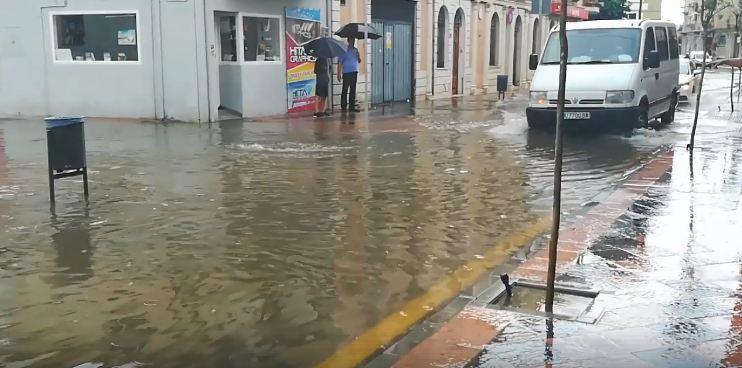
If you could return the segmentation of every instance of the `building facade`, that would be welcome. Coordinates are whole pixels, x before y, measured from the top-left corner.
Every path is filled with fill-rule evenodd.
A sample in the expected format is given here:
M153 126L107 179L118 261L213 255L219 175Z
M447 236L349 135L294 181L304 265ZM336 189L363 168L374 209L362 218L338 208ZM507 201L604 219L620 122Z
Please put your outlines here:
M711 23L706 36L706 40L710 54L717 58L739 57L740 53L740 37L735 24L742 23L742 19L737 19L742 16L742 10L736 2L716 13ZM684 16L684 23L680 31L681 41L681 49L685 55L693 51L699 51L703 50L703 30L701 18L701 0L687 0L685 4L683 12Z
M658 20L662 19L662 11L661 13L662 0L629 0L628 3L630 11L628 13L628 19L645 19ZM641 17L639 10L641 6Z
M4 0L0 14L0 115L75 115L176 120L206 122L229 118L267 116L301 110L312 91L303 62L308 61L299 44L351 22L372 23L383 37L373 41L358 41L363 59L359 73L358 93L361 104L404 101L492 92L498 75L507 75L510 86L526 86L531 75L528 69L528 55L540 52L559 11L550 1L506 0L135 0L120 2L101 0ZM332 87L334 103L338 103L340 87L336 80Z

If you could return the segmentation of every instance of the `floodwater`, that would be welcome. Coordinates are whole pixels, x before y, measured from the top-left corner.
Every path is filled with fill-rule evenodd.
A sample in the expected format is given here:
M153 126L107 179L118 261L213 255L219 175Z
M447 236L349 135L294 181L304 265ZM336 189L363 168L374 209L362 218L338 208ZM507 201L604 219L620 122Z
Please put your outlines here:
M327 121L266 119L260 122L231 121L205 126L89 119L86 128L91 184L91 202L85 203L79 178L57 182L57 207L50 209L47 188L44 127L39 119L0 120L0 366L13 367L105 367L150 365L160 367L302 367L317 363L464 263L485 252L502 237L546 214L550 206L553 135L526 130L522 98L504 104L473 97L465 102L438 102L420 105L411 116L374 113L370 119L335 118ZM569 136L565 148L565 213L569 213L608 189L686 128L682 126L659 131L641 130L630 136Z

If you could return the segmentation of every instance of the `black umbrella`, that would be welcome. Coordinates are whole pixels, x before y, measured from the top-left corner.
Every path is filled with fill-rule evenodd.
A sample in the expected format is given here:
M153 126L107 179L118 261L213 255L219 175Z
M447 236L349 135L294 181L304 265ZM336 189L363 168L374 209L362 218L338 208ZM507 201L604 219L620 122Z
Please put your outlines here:
M383 37L374 27L369 24L363 23L348 23L340 28L335 34L335 35L346 38L363 39L369 38L370 39L377 39Z
M346 43L331 37L321 37L310 41L303 45L304 48L307 54L317 57L328 58L334 58L342 55L347 51L348 47Z

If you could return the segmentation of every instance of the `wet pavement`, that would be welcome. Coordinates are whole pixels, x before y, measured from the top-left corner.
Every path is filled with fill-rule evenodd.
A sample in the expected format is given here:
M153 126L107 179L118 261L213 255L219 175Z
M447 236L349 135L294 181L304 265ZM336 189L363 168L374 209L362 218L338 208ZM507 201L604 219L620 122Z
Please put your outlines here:
M502 104L481 96L458 101L440 101L424 104L411 111L404 106L352 117L337 116L320 122L305 118L228 121L209 126L89 119L86 128L91 187L90 203L85 204L79 179L57 182L57 207L50 209L47 191L44 129L40 119L0 119L0 366L15 367L97 367L306 366L318 363L375 325L468 264L493 253L505 255L509 235L547 215L550 206L553 135L527 131L524 116L525 101L520 97ZM686 139L690 111L680 111L677 124L658 130L639 130L630 135L569 136L565 148L564 210L568 217L652 158L658 149ZM674 174L667 196L699 192L694 210L695 236L715 242L732 239L706 225L731 220L713 201L714 190L738 188L735 161L739 142L726 120L717 119L702 128L694 164L700 180L689 182ZM694 259L727 259L705 243ZM487 350L480 363L500 362L497 350ZM668 226L677 227L682 216L673 211L667 215ZM736 288L733 280L721 279L719 287ZM687 269L681 258L667 270ZM714 212L716 221L707 222L704 212ZM662 320L663 332L677 326ZM675 257L677 248L661 249Z
M738 205L742 194L742 130L739 113L731 114L719 94L717 75L711 74L711 93L703 106L694 155L685 150L686 140L680 140L622 183L608 198L596 202L596 209L586 211L575 224L563 227L556 281L561 288L555 307L556 319L543 314L543 291L532 287L544 283L545 277L538 266L547 264L540 251L535 252L512 273L516 282L513 298L504 297L504 287L496 284L474 296L461 312L414 348L400 355L395 367L461 366L477 367L742 367L742 243L742 208ZM674 129L680 133L689 122L682 116ZM611 225L604 228L595 225L602 222Z

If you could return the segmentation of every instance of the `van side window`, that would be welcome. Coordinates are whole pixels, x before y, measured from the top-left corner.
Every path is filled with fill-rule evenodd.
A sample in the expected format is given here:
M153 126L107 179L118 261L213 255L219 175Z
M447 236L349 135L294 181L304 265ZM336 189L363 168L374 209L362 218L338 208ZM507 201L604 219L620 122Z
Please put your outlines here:
M655 45L655 41L654 32L653 28L650 27L646 29L644 47L644 58L648 57L649 56L649 52L652 51L656 50Z
M679 47L680 47L677 36L677 32L675 27L670 27L668 28L669 34L669 38L668 36L669 44L670 59L678 59L679 57Z
M669 50L668 46L666 28L664 27L655 27L655 35L657 46L658 51L660 56L660 60L664 61L669 59Z

